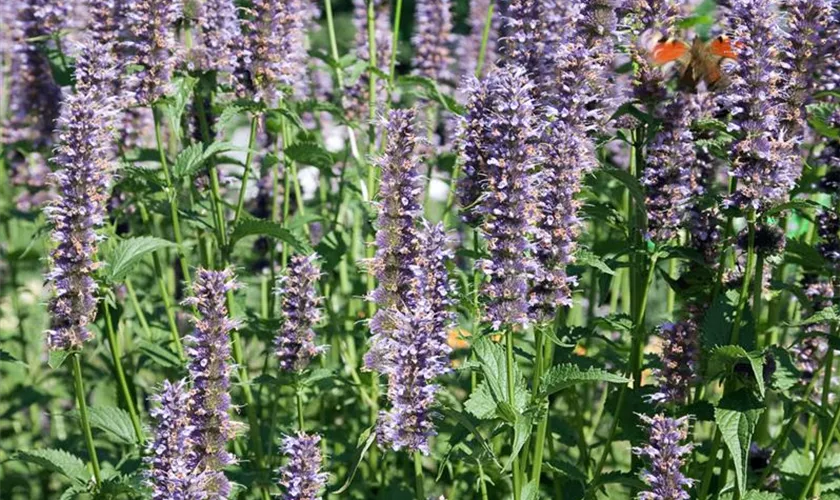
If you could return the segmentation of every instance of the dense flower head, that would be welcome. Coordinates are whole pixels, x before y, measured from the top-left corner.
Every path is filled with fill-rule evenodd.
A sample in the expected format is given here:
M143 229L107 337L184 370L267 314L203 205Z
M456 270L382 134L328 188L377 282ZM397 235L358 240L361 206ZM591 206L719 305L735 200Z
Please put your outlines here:
M548 29L549 12L545 3L540 0L511 0L508 4L502 22L502 32L500 53L503 57L501 62L506 65L513 65L523 68L531 78L538 79L544 70L544 55L551 30Z
M154 421L154 438L147 446L147 455L144 460L147 466L144 476L146 484L150 487L152 500L203 500L209 498L205 492L205 476L194 468L195 456L193 436L194 430L191 420L193 405L191 392L183 379L173 384L166 379L160 392L150 399L158 405L150 409L150 415Z
M152 103L169 92L174 71L179 56L173 27L182 14L182 3L178 0L125 0L124 6L126 39L125 47L129 54L129 62L143 68L129 76L128 86L134 94L134 99L137 104L144 105Z
M281 448L288 461L279 471L280 475L280 485L283 491L281 498L285 500L317 500L321 498L320 493L326 484L328 477L327 473L322 472L323 459L319 448L320 436L316 434L307 434L299 431L297 434L284 437Z
M75 70L76 91L90 93L95 95L108 96L116 106L121 107L120 97L116 92L121 67L115 60L112 44L104 44L97 42L95 37L82 43L79 48Z
M730 109L732 119L728 127L738 136L731 148L733 152L731 175L738 180L736 190L726 201L727 205L760 211L775 204L785 201L799 174L800 161L791 132L782 127L784 99L784 78L786 74L776 50L784 41L778 22L778 13L770 0L732 0L728 15L731 33L738 57L731 75L731 84L722 96L725 108Z
M290 259L285 276L278 280L276 292L281 298L281 316L283 323L274 340L275 351L282 371L291 372L298 372L306 368L314 357L323 351L323 347L315 346L313 326L320 321L319 299L315 287L321 274L314 255L309 257L301 256L294 256Z
M452 80L451 66L453 62L451 53L452 33L452 17L450 0L419 0L416 4L416 12L415 33L412 41L414 48L413 65L416 74L438 81L448 81Z
M649 143L645 167L641 181L646 189L645 203L647 208L649 237L657 241L667 241L675 237L683 225L688 214L687 209L695 192L694 186L696 182L694 169L696 161L694 138L690 128L693 119L700 111L692 106L693 99L682 92L674 96L661 113L662 126Z
M196 22L196 35L193 48L188 56L188 63L192 69L230 73L234 72L239 61L247 61L248 56L244 49L244 42L235 4L233 0L204 0L197 3Z
M230 419L230 375L232 371L230 332L238 327L238 323L229 318L225 301L227 293L238 287L232 271L228 269L217 271L198 268L193 286L193 297L186 300L184 304L195 306L200 316L195 318L194 332L186 338L189 346L187 352L189 360L188 369L193 385L193 407L191 411L195 449L194 467L204 471L208 498L215 499L227 498L230 492L231 484L222 471L224 467L236 463L236 457L226 450L226 444L236 435L237 425Z
M37 147L51 144L53 131L58 117L62 95L59 87L54 80L49 62L45 54L32 39L46 36L51 33L49 26L44 24L44 9L52 3L39 0L28 2L11 2L3 28L9 32L2 35L3 53L9 52L10 66L8 89L8 117L4 117L2 142L7 143L22 141L30 141Z
M529 94L533 87L522 68L510 65L493 71L481 82L487 95L484 106L486 113L472 117L476 122L467 126L477 128L482 136L488 139L483 145L486 162L482 173L485 190L475 210L483 218L482 231L486 239L490 258L478 260L477 267L489 277L483 291L488 300L487 318L496 330L501 326L521 326L529 323L528 280L536 268L529 237L534 231L533 225L537 218L535 166L538 161L538 147L539 133L534 104Z
M244 85L254 97L270 106L274 106L281 95L277 87L282 86L296 90L305 81L306 75L305 59L306 55L306 24L311 13L305 0L292 0L281 2L270 0L255 0L250 7L248 20L244 23L245 41L251 62L244 64Z
M685 477L681 471L692 448L692 444L680 444L687 439L688 431L688 416L675 419L658 414L652 417L638 415L642 422L649 427L649 443L642 447L633 448L633 453L638 456L647 457L650 461L650 466L642 472L642 479L648 484L648 489L640 493L637 498L641 500L688 500L690 496L686 489L692 486L693 480Z
M664 403L686 404L692 385L697 381L698 363L699 359L698 326L693 320L687 320L675 323L665 323L659 327L659 332L662 339L662 346L660 356L662 367L656 374L659 382L658 391L651 396L652 401Z
M83 85L65 99L58 123L58 144L52 161L58 168L53 177L57 197L45 210L52 225L52 239L55 245L50 254L51 269L47 277L52 287L54 295L49 304L51 323L48 333L48 343L51 349L77 348L92 336L89 327L96 315L96 284L93 277L98 265L94 260L97 250L99 237L95 231L104 224L114 158L114 122L116 115L112 96L100 93L103 89L94 85ZM113 60L106 58L87 60L94 52L83 51L78 64L95 74L107 70Z
M390 68L390 61L392 53L392 31L390 25L390 3L386 0L372 0L374 13L374 35L376 68L387 74ZM370 77L369 72L365 71L354 84L348 86L343 97L343 104L348 119L363 121L370 117L369 101L370 95ZM370 64L370 43L367 19L367 2L363 0L353 0L353 23L355 27L355 49L357 60ZM384 104L386 96L386 86L382 79L378 79L376 87L376 110L380 109Z
M120 35L120 19L122 2L119 0L88 0L88 16L87 31L99 44L115 44L119 41Z

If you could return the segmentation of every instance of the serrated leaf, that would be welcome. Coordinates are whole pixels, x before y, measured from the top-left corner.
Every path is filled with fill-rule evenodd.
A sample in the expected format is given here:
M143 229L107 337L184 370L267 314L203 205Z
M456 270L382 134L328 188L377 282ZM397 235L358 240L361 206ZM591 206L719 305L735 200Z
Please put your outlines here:
M0 362L4 362L22 365L23 366L27 366L26 363L19 360L8 352L0 348Z
M490 396L495 401L497 415L511 423L516 421L517 414L521 413L527 405L530 398L530 393L527 388L527 384L515 364L513 368L514 386L514 403L515 407L511 407L508 396L507 383L506 354L502 346L491 341L486 337L478 340L472 346L481 367Z
M629 333L633 332L635 324L632 318L628 315L623 313L613 314L604 317L596 318L595 323L603 328L620 332L625 332Z
M20 451L15 454L15 459L34 464L42 467L48 470L59 473L80 484L84 484L90 479L90 475L84 461L80 458L66 451L58 449L41 449L37 450Z
M626 187L636 203L641 207L645 206L645 197L644 190L638 179L626 171L614 168L604 168L603 171L617 180Z
M503 472L509 469L513 461L514 457L518 456L523 447L530 436L533 423L533 419L531 415L521 415L513 425L513 429L514 435L512 451L510 456L503 467Z
M137 439L135 435L131 418L127 412L117 407L88 407L90 422L92 426L104 431L118 442L125 444L137 444Z
M498 464L495 454L492 448L480 432L475 424L471 421L467 415L454 409L446 407L441 408L443 415L454 420L472 433L487 454Z
M808 116L808 122L814 130L826 137L833 139L840 139L840 129L831 125L832 121L832 117L837 111L838 105L834 103L822 102L811 104L807 106Z
M172 168L174 178L187 178L191 177L209 160L217 154L242 149L230 143L226 142L213 142L205 148L203 144L199 143L191 145L184 149L178 156Z
M142 236L123 240L114 251L108 260L108 265L107 272L109 280L116 283L121 282L140 261L146 256L151 253L161 249L175 247L174 243L160 238L148 236Z
M522 379L515 389L515 398L516 410L512 409L509 403L505 399L499 400L494 398L486 380L483 380L470 395L469 399L464 404L464 408L475 417L483 420L487 420L497 418L501 418L509 422L515 422L517 412L521 412L528 405L529 398L527 389Z
M538 500L539 496L539 487L537 483L532 480L527 483L522 487L521 494L521 500Z
M234 229L230 237L230 246L233 247L238 241L247 236L257 235L273 237L291 245L296 251L303 255L309 255L313 253L311 246L306 242L299 238L281 224L267 220L248 217L243 217Z
M840 314L838 314L838 308L836 307L828 307L820 310L803 320L795 322L785 323L789 326L799 327L817 324L833 324L840 321Z
M631 380L623 376L609 372L599 368L590 368L586 370L581 370L579 366L569 363L564 363L553 366L545 373L541 379L540 388L540 395L544 397L581 383L588 382L603 382L621 384L628 384Z
M586 482L588 478L587 474L576 465L560 457L557 458L543 464L548 471L558 474L560 474L568 478L582 482Z
M590 251L581 247L575 254L575 264L582 266L587 266L595 268L604 273L612 276L616 274L614 270L609 267L601 258Z
M723 440L729 451L735 465L737 487L742 496L746 491L747 469L749 457L749 447L758 421L765 408L763 403L756 398L750 390L743 389L723 396L715 411L715 421L720 432Z
M323 171L329 171L335 164L335 159L331 153L315 142L297 142L284 149L284 154L290 159L300 164L313 166Z
M739 298L739 291L731 290L724 294L720 294L713 305L708 310L703 320L701 340L704 348L708 350L729 344L734 321L736 314L736 308ZM748 351L755 349L755 332L753 319L750 307L746 305L744 309L739 332L739 345Z
M713 379L722 376L726 377L734 373L738 367L745 363L747 364L756 382L757 387L762 398L765 394L764 367L764 354L760 352L748 352L741 346L728 345L715 348L711 351L709 361L709 371L708 378Z
M777 346L771 346L768 351L771 353L775 362L775 369L772 374L771 381L772 386L778 390L785 392L793 388L798 386L801 380L801 373L796 366L792 359L790 351Z
M66 350L50 350L49 355L48 366L54 370L59 368L64 362L68 356L69 356L70 352Z
M174 77L172 85L173 93L167 96L161 100L165 110L172 131L180 136L181 132L181 120L186 108L187 104L192 101L193 90L198 82L198 79L190 76Z

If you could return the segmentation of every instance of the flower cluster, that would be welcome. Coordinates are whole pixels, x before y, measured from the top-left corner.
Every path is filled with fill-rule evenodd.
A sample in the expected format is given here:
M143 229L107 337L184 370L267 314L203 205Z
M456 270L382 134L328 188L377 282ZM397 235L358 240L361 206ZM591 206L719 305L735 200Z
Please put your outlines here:
M50 254L51 270L47 277L55 294L49 304L51 323L48 333L48 342L51 349L77 348L92 336L89 327L96 315L96 284L92 276L98 267L94 260L98 244L97 229L104 223L114 159L114 121L116 114L112 97L101 93L102 87L84 82L84 77L79 88L64 101L59 122L58 144L52 162L60 168L53 176L57 197L45 210L52 225L52 239L55 245ZM91 59L96 50L83 50L78 65L87 69L81 73L86 76L110 71L114 60L107 57Z
M166 380L160 393L150 399L159 405L151 410L150 414L154 421L154 438L147 446L145 481L151 490L152 500L169 500L175 498L186 500L203 500L208 498L205 492L205 475L196 473L194 468L195 456L193 437L194 429L191 420L193 409L192 395L183 379L173 384Z
M471 115L468 127L479 131L479 136L488 140L480 146L465 147L464 151L483 151L487 158L482 175L485 192L475 210L483 218L482 231L486 238L490 258L478 260L477 265L489 278L483 291L489 300L486 314L494 329L504 326L521 326L529 323L528 280L535 270L532 244L528 238L535 232L533 226L538 214L535 171L539 151L538 146L539 134L534 103L529 94L533 87L523 68L513 66L493 70L482 83L486 94L483 105L484 113ZM464 158L468 162L475 159Z
M316 434L308 434L300 432L295 435L286 436L282 442L282 451L289 461L279 470L280 476L280 484L283 490L282 500L315 500L321 498L320 493L327 481L328 474L321 472L323 459L319 448L320 436Z
M649 489L639 494L638 499L643 500L688 500L690 496L686 489L692 486L693 480L685 477L680 469L684 466L686 459L692 448L691 444L680 444L687 439L688 417L683 417L675 419L658 414L653 417L638 415L643 423L649 426L649 445L632 449L635 455L648 458L651 462L650 467L642 472L642 478L647 484Z
M189 371L193 386L192 405L192 420L195 457L192 466L203 473L208 498L225 498L229 495L231 486L221 469L236 462L235 456L226 450L226 443L235 436L237 425L230 419L230 375L233 369L230 359L231 355L230 332L238 327L237 322L229 319L225 301L227 293L238 287L230 270L217 271L198 269L193 286L193 297L186 300L185 304L195 306L200 316L195 319L195 328L188 340Z
M282 297L281 308L282 326L276 335L274 343L281 371L298 372L306 368L314 357L324 350L314 344L314 332L312 327L320 321L320 312L318 308L320 300L316 293L315 286L321 274L314 255L309 257L295 256L290 259L285 276L278 281L276 293Z
M125 29L130 36L125 43L126 50L130 53L129 62L141 66L141 70L131 75L127 84L133 94L134 102L141 105L150 104L169 92L173 74L178 58L174 29L174 25L182 15L182 3L178 0L126 0L122 10L125 14Z
M205 0L197 4L196 20L197 32L192 50L188 57L188 62L191 69L233 73L240 61L244 64L248 64L248 56L247 51L243 50L244 42L235 4L233 0Z
M538 80L544 69L544 56L550 31L547 27L549 12L542 0L511 0L507 6L501 27L502 35L500 39L502 43L500 50L504 64L511 64L523 68L531 78Z
M698 328L694 321L688 320L675 323L667 323L660 326L659 331L662 342L660 357L662 368L657 373L659 388L650 398L655 402L685 404L692 386L697 380L698 364L699 350Z
M416 32L412 41L415 48L413 64L416 74L438 81L448 81L452 79L451 66L453 62L450 51L450 45L452 41L452 18L450 0L419 0L416 5Z

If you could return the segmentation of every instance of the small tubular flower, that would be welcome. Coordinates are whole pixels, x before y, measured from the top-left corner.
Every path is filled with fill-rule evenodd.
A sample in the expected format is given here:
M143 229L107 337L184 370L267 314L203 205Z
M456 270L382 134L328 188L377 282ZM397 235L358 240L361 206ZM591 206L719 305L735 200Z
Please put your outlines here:
M129 77L128 88L132 90L134 102L140 105L149 105L170 91L171 81L178 58L177 47L174 31L174 25L182 15L182 3L178 0L125 0L124 8L125 16L125 29L128 35L124 45L129 54L129 62L143 68Z
M193 48L188 56L188 62L192 69L230 73L234 72L239 61L247 63L248 57L247 53L244 49L244 41L236 6L233 0L203 0L197 4L196 20L197 30Z
M303 432L299 432L295 435L288 436L283 439L281 448L288 461L279 471L280 475L280 485L283 490L281 498L285 500L319 500L321 497L320 493L326 484L328 477L327 473L322 472L322 465L323 459L319 448L320 436L316 434L307 434Z
M694 321L688 320L675 323L667 323L660 326L659 331L662 342L662 349L659 357L663 366L656 374L659 381L659 388L651 397L652 401L665 403L686 404L690 389L697 380L699 350L698 335L698 328Z
M652 417L639 414L639 418L649 427L649 443L645 446L632 449L635 455L648 458L651 462L649 467L642 472L642 479L648 484L648 489L640 493L637 498L641 500L688 500L690 496L686 489L692 486L693 480L686 478L680 469L684 466L688 455L692 448L692 444L680 444L687 439L688 417L673 419L659 414Z
M452 32L452 22L451 5L449 0L419 0L416 5L416 32L412 40L415 49L413 63L416 74L438 81L451 81L453 77L451 70L453 59L451 54Z

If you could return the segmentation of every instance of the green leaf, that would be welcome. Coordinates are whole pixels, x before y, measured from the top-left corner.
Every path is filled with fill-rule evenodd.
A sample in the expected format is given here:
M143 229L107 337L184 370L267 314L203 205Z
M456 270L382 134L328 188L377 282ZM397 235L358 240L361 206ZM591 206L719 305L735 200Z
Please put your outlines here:
M148 236L143 236L122 240L108 260L108 276L109 280L116 283L122 281L129 273L146 255L158 250L175 246L175 244L169 241L160 238Z
M23 366L27 366L25 363L19 360L8 352L0 348L0 362L4 362L22 365Z
M90 479L90 475L84 462L78 457L66 451L58 449L41 449L37 450L19 451L14 455L15 459L34 464L42 467L48 470L59 473L80 484L84 484Z
M488 420L496 418L501 418L509 422L515 422L517 418L517 412L523 411L529 402L528 392L524 382L521 378L514 393L516 409L512 408L507 400L494 397L486 379L482 381L470 395L469 399L464 404L464 408L471 414L477 418L484 420Z
M514 435L512 451L502 470L505 471L511 466L514 457L518 456L523 447L530 436L533 423L533 419L531 415L523 415L517 419L513 427Z
M448 407L442 407L441 411L445 417L450 418L471 432L476 439L487 454L499 465L494 452L492 448L480 432L477 427L469 417L464 413Z
M577 365L569 363L564 363L553 366L545 373L541 379L540 388L540 395L544 397L563 390L580 383L589 382L603 382L621 384L628 384L631 380L623 376L609 372L599 368L590 368L584 371Z
M733 374L740 367L746 364L751 372L762 399L765 395L764 366L765 357L763 353L759 352L748 352L741 346L728 345L715 348L711 351L708 366L708 379L710 380L721 376L725 377Z
M585 248L579 248L575 255L575 264L582 266L587 266L595 268L608 275L612 276L616 274L614 270L609 267L601 258Z
M340 488L332 493L338 495L344 492L349 488L361 462L369 449L376 440L376 432L373 431L373 427L372 427L365 430L360 437L356 455L346 481Z
M104 431L118 442L124 444L137 444L137 439L133 429L133 425L129 414L125 411L116 407L89 407L89 412L90 424L95 427Z
M635 324L633 320L629 315L623 313L613 314L595 319L596 324L610 330L629 333L633 332Z
M817 132L826 137L833 139L840 139L840 129L830 125L832 119L832 115L836 112L838 105L834 103L821 102L811 104L807 106L808 118L808 122Z
M192 177L209 160L217 154L242 149L230 143L226 142L213 142L205 149L203 144L194 144L187 147L178 155L172 168L173 176L178 179Z
M161 101L164 105L165 112L168 119L171 130L180 136L182 128L181 121L187 105L192 99L193 90L198 82L198 79L190 76L179 77L173 78L173 94L165 97Z
M68 356L69 356L70 352L66 350L50 350L49 355L48 366L54 370L59 368L64 362Z
M317 143L316 142L297 142L284 149L284 152L288 158L300 164L313 166L323 171L329 171L335 164L335 159L332 154Z
M630 194L638 205L642 207L645 206L645 197L644 190L638 179L625 170L613 168L604 168L603 171L617 180L627 188Z
M794 199L784 203L774 206L762 214L762 217L770 217L781 213L788 210L796 210L801 211L813 209L825 208L824 206L814 201L805 199Z
M147 356L154 362L162 367L169 368L180 367L181 363L177 355L171 351L157 344L142 339L137 342L137 346L140 351Z
M531 480L522 487L521 494L521 500L539 500L539 486L535 481Z
M415 75L404 75L399 78L399 83L403 85L418 87L426 91L426 97L439 102L443 105L446 110L456 115L462 116L465 112L463 106L450 96L443 94L440 89L436 81L428 78Z
M720 401L715 411L715 420L735 465L737 487L742 496L746 491L747 469L750 443L757 423L765 408L763 403L757 399L750 390L743 389L736 392L725 395Z
M822 309L813 314L812 314L805 319L800 321L787 323L790 326L799 327L817 324L834 324L840 321L840 314L838 314L838 309L836 306Z
M708 350L729 344L740 293L736 290L730 290L725 294L721 294L707 312L703 320L701 340L704 348ZM752 314L748 304L743 311L739 333L739 345L748 351L755 349L755 332Z
M633 102L626 102L619 106L612 116L610 117L610 121L616 120L616 119L626 115L629 115L646 124L654 124L655 122L654 118L650 115L639 110Z
M771 346L767 351L774 357L776 368L773 373L771 379L772 386L778 390L785 392L793 388L798 386L801 379L801 373L795 365L789 350L778 346Z
M278 223L262 219L247 217L243 217L235 227L230 237L230 246L233 247L238 241L247 236L256 235L269 236L280 240L291 245L296 251L304 255L309 255L313 253L313 250L309 244Z

